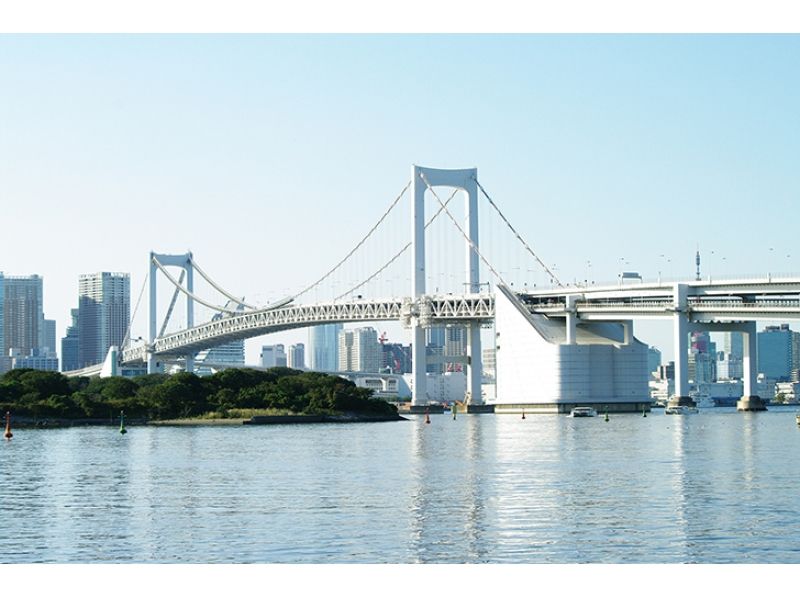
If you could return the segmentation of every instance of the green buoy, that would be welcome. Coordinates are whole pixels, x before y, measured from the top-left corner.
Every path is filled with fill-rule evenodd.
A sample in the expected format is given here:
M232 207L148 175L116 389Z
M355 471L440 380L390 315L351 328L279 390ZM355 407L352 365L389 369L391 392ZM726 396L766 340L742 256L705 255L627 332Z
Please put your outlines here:
M124 424L124 411L120 411L120 428L119 430L120 434L125 434L128 432L127 431Z

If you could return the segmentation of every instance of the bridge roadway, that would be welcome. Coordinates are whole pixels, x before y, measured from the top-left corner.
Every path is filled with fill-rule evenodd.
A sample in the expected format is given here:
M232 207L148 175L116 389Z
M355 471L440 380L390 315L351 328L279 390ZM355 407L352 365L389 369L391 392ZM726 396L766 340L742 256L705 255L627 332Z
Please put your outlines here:
M406 326L416 319L426 326L465 323L476 321L489 323L494 315L493 297L489 294L471 294L460 296L426 296L425 301L412 302L410 298L381 300L357 299L347 302L302 305L260 310L233 315L161 337L155 340L152 352L159 356L178 357L229 342L297 328L336 323L388 321L400 321ZM129 364L145 360L148 349L144 344L123 350L121 363Z
M681 312L689 322L729 322L762 319L800 319L800 278L768 278L715 281L690 281L678 283L630 283L601 287L570 287L516 292L531 311L550 317L564 318L573 315L577 321L620 321L645 318L671 318ZM424 326L466 323L473 321L488 323L494 318L494 298L491 293L460 295L427 295L415 303L410 299L356 299L346 302L291 306L254 311L233 315L158 338L151 349L157 356L178 357L232 341L321 324L385 321L399 321L409 327L415 319ZM139 345L122 350L122 364L130 364L146 360L148 346ZM686 296L680 300L676 295L677 286L683 287Z

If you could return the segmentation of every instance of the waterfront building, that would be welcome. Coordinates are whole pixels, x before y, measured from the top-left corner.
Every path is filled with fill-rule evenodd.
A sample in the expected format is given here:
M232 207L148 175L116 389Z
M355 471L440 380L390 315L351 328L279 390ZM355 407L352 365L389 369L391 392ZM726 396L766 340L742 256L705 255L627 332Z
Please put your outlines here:
M219 368L213 366L230 367L243 367L245 364L245 344L243 340L240 341L234 341L204 350L195 355L194 372L198 375L210 375Z
M648 383L647 346L633 336L631 324L596 322L583 322L576 326L572 335L565 321L532 313L518 297L503 287L497 287L495 305L497 396L494 402L496 411L518 411L524 408L541 412L568 412L576 405L594 405L599 409L614 411L640 411L650 404Z
M104 362L108 351L111 346L121 347L130 323L130 279L128 273L99 272L80 275L79 280L78 326L79 366L84 367Z
M2 354L0 358L0 373L6 371L11 368L10 354L13 350L18 355L28 355L31 351L40 347L40 332L43 321L43 282L41 277L37 275L25 276L4 276L0 272L0 294L2 298L0 305L0 310L2 322Z
M62 338L61 345L61 358L62 372L70 371L80 369L79 323L79 317L78 308L70 309L71 319L71 325L66 328L66 336Z
M195 356L194 367L194 373L202 376L211 374L221 368L234 367L241 367L245 365L245 344L244 340L237 340L210 348L200 352ZM226 308L241 311L243 306L230 301L226 302ZM229 315L223 312L218 312L212 316L212 321L218 321ZM220 366L220 368L214 366Z
M446 372L443 374L426 374L426 391L430 402L441 403L451 404L457 401L461 402L465 400L465 396L467 388L467 380L465 372L462 371L458 372Z
M381 364L382 353L378 339L377 331L371 327L365 327L349 330L342 330L339 334L339 359L338 370L342 372L378 372Z
M282 344L277 344L275 345L268 345L262 346L260 357L260 366L264 368L279 367L287 367L287 357L285 351L285 346Z
M300 370L305 370L305 346L302 342L296 344L290 345L287 355L287 367Z
M28 355L24 355L17 349L12 349L10 354L11 362L11 369L31 369L57 372L59 368L58 356L52 352L46 350L32 349Z
M343 328L342 324L327 324L309 328L308 356L310 369L316 371L334 372L338 370L339 355L338 352L338 337L339 333Z
M792 332L786 323L779 326L768 326L762 331L757 333L757 352L758 372L763 374L766 379L777 381L787 381L791 380L792 360Z
M649 346L647 354L647 362L648 372L652 374L656 372L661 364L662 353L655 347Z

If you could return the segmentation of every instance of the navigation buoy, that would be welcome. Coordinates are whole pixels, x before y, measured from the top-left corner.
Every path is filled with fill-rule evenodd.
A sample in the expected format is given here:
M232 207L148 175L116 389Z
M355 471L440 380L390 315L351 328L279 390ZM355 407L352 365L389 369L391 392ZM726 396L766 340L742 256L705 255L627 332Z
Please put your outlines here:
M522 412L521 419L526 419L525 412L523 408Z
M120 411L120 428L119 430L120 434L125 434L128 432L127 431L124 424L124 411Z
M646 408L643 408L643 417L647 417L647 415Z
M13 436L12 432L11 431L11 419L10 412L6 412L6 421L5 428L4 437L6 440L10 440Z
M457 409L457 405L455 402L452 406L452 411L454 421L456 419Z
M608 412L606 409L605 416L605 421L607 422L609 421L609 417Z
M429 409L430 408L426 408L425 415L425 422L426 424L430 424Z

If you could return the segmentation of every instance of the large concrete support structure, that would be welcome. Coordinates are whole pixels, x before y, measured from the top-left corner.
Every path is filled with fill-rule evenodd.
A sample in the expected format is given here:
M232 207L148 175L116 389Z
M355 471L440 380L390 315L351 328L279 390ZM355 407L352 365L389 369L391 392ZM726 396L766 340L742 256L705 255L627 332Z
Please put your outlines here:
M149 279L149 315L148 346L152 347L158 334L157 321L157 275L158 267L156 261L165 267L172 266L179 267L186 271L186 290L194 294L192 253L178 255L158 254L150 252ZM192 328L194 324L193 298L187 294L186 301L186 328ZM160 369L157 364L156 357L152 351L147 352L147 373L157 373ZM186 371L192 372L194 367L194 353L190 353L185 356L186 364Z
M425 237L425 193L428 187L446 186L463 190L466 196L466 213L464 230L469 240L465 239L466 253L466 285L469 293L480 292L479 275L479 257L473 247L478 247L477 169L444 170L421 167L414 165L412 169L413 200L412 205L412 300L419 304L424 300L426 290ZM427 405L425 326L429 324L418 317L412 324L412 365L413 375L412 406ZM467 328L468 344L467 401L472 404L483 404L481 389L482 365L480 327L479 323L471 322Z

